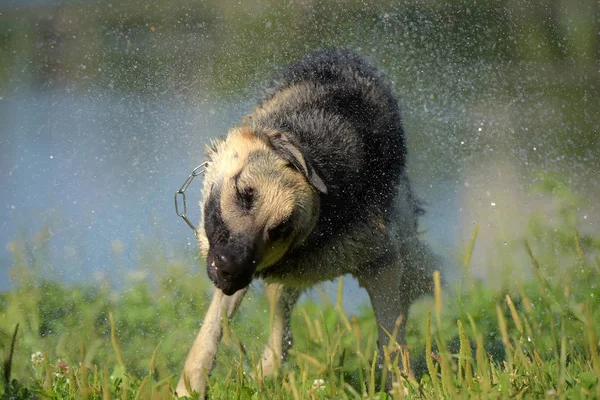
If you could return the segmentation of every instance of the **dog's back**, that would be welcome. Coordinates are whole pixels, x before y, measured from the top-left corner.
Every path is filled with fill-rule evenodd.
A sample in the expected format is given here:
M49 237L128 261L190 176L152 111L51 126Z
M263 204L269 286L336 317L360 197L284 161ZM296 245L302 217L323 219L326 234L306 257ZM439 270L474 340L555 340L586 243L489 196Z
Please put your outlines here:
M331 50L318 52L298 62L282 73L273 83L253 116L253 124L260 129L274 129L290 132L298 142L303 152L327 186L328 193L321 196L321 213L315 236L321 239L316 244L325 244L327 238L345 233L361 222L378 217L387 217L404 170L406 152L399 109L385 76L356 54L342 50Z
M417 218L421 210L413 195L405 170L406 149L399 106L385 75L354 53L339 49L316 52L301 60L281 73L268 89L266 95L250 118L253 129L257 131L272 130L288 132L297 142L303 154L324 182L328 193L320 195L320 212L317 225L302 247L290 252L277 264L258 274L264 278L282 279L289 284L308 285L347 273L356 273L381 259L382 253L398 255L400 242L417 238Z

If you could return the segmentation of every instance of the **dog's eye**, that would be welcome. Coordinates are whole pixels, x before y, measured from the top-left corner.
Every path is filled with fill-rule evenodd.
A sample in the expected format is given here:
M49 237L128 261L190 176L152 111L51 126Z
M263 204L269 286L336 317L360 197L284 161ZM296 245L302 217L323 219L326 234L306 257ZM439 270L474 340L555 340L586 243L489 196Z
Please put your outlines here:
M240 202L244 208L249 209L251 208L254 200L254 189L250 187L247 187L237 191L238 197L240 201Z
M270 241L277 241L288 236L292 230L292 223L291 219L287 219L281 223L269 229L268 233Z

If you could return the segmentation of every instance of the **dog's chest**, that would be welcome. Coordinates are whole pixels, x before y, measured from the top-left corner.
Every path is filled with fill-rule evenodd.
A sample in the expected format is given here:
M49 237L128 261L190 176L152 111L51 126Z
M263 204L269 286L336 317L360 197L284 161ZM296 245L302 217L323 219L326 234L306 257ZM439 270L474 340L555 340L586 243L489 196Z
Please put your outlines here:
M293 252L278 263L259 272L257 277L270 281L277 281L293 287L308 287L321 282L334 279L345 274L356 274L380 257L382 253L389 250L387 243L388 233L384 224L361 224L345 234L333 238L315 248L308 244Z

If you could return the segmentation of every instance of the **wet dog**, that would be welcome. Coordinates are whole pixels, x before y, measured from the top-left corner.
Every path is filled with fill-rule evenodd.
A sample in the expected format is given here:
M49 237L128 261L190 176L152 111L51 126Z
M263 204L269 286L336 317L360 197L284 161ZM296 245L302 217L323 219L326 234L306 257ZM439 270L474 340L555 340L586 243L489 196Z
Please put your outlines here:
M422 212L405 171L406 149L400 112L396 99L384 74L363 58L347 50L333 49L312 54L289 67L274 80L253 112L209 147L201 201L202 217L197 233L202 256L206 259L208 276L217 288L209 310L186 361L177 389L178 395L188 395L187 386L205 395L207 376L212 368L221 334L222 312L232 318L253 278L262 279L275 308L273 328L262 356L262 368L265 375L272 373L285 358L291 341L290 314L301 293L306 287L350 273L368 293L378 322L380 348L388 343L398 320L396 341L402 344L408 310L414 299L431 290L435 258L418 236L418 217Z

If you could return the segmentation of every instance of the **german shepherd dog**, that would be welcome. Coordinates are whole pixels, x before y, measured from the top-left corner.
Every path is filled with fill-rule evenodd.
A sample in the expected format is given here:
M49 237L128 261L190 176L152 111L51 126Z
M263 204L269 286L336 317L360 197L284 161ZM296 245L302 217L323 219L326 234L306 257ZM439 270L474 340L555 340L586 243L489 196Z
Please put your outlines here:
M342 48L316 52L290 66L274 80L255 109L223 137L212 142L207 151L201 206L202 216L197 232L201 254L206 260L208 275L216 287L212 302L187 359L176 390L179 395L188 395L189 388L205 396L208 375L212 369L222 332L222 312L232 318L253 279L264 279L266 292L274 307L274 322L261 361L264 375L272 374L284 359L291 342L290 314L302 291L315 284L347 274L353 275L368 293L378 324L380 349L392 340L403 344L407 314L412 301L431 290L435 257L418 237L418 217L422 212L405 171L406 149L399 106L386 77L361 56Z

